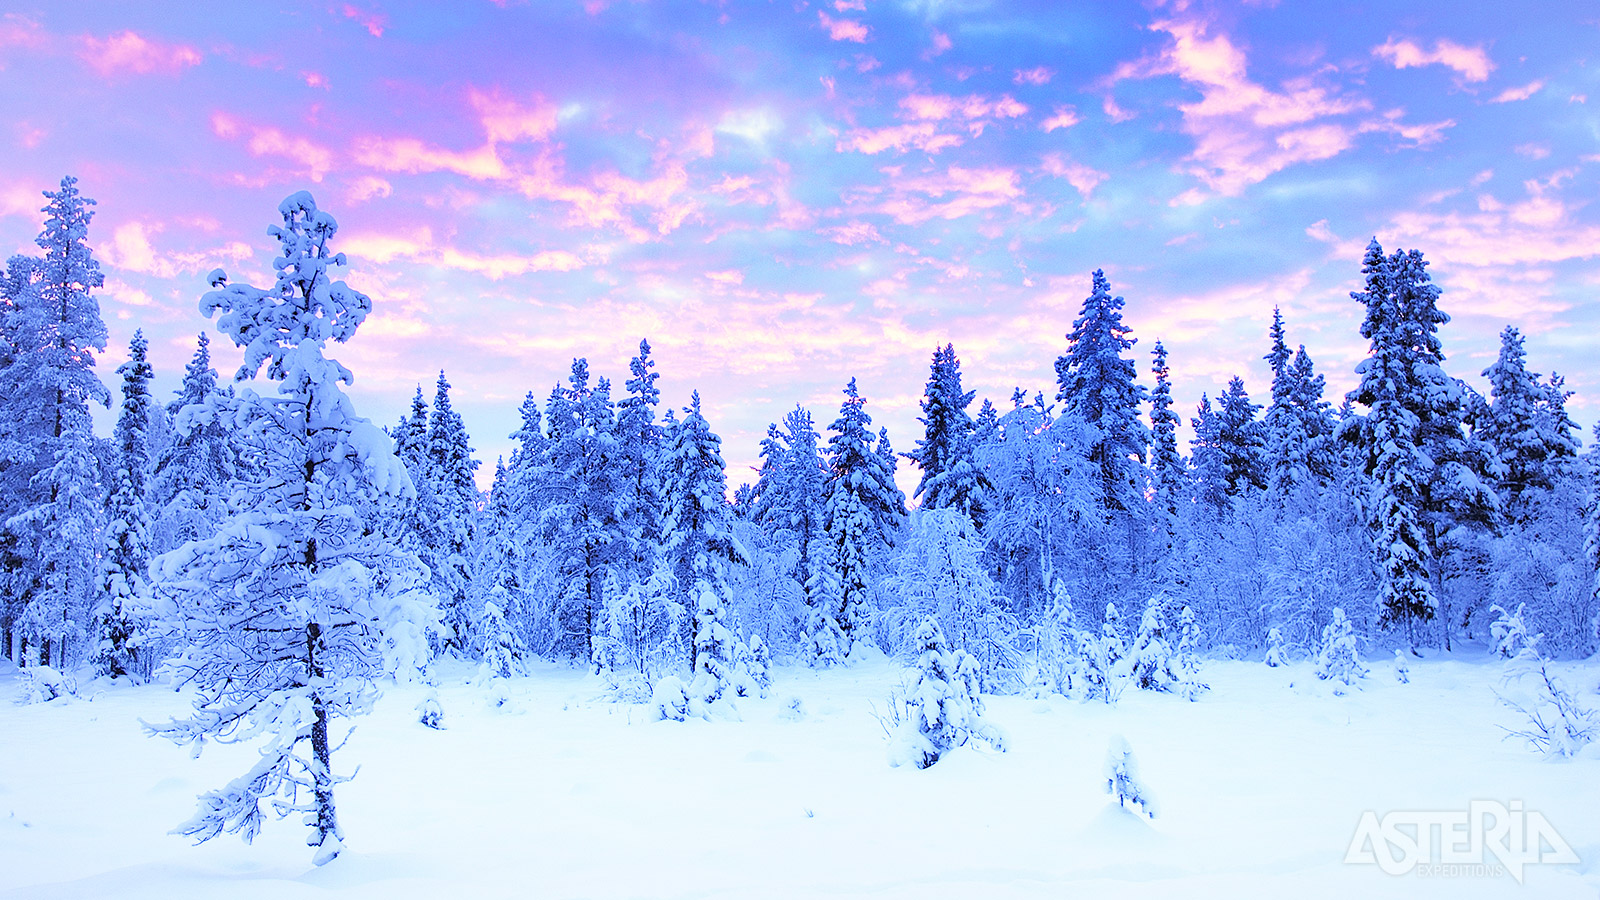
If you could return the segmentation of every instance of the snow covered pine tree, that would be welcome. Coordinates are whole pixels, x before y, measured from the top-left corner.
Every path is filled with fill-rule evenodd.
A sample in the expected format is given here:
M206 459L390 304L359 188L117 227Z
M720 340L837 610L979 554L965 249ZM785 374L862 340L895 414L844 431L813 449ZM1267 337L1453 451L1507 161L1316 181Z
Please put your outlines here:
M147 731L199 749L208 738L231 743L269 736L254 767L225 787L202 795L198 812L176 830L204 842L225 830L251 840L259 832L265 799L280 816L304 812L317 865L331 861L342 849L342 831L335 815L329 720L367 713L378 696L374 680L387 671L425 662L425 628L436 626L437 614L418 597L423 574L414 557L396 550L391 537L374 531L385 504L414 495L412 484L382 431L357 415L339 384L352 381L351 371L322 354L326 341L347 342L371 310L370 299L327 274L346 260L328 249L338 224L304 191L280 203L283 224L268 230L282 245L272 289L227 284L225 274L215 270L200 307L245 353L236 381L254 377L264 364L280 395L271 399L242 388L234 399L214 394L208 406L185 409L188 427L205 418L230 416L263 464L259 478L235 481L233 510L214 536L190 542L158 559L153 569L165 620L176 624L187 646L170 667L176 682L196 687L193 716L147 727ZM296 752L309 741L310 756Z

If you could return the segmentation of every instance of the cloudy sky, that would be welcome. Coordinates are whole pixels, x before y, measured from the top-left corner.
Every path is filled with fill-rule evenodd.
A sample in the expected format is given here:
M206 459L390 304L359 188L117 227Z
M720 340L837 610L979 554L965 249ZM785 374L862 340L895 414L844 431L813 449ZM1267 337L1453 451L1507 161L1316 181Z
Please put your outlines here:
M145 329L163 393L172 388L205 322L195 308L211 268L265 286L273 247L265 233L281 197L304 188L339 219L350 283L374 297L375 313L338 357L355 370L358 409L385 425L444 368L486 470L505 451L523 393L544 397L577 355L620 384L641 336L654 345L665 401L680 407L699 388L738 484L767 424L801 402L826 425L852 375L899 450L910 449L932 348L954 342L969 386L1004 405L1014 386L1053 393L1053 362L1098 266L1124 298L1143 372L1156 338L1168 344L1182 411L1239 373L1259 400L1267 394L1266 329L1275 304L1339 395L1353 385L1361 307L1349 299L1366 240L1425 251L1453 321L1443 333L1454 374L1479 383L1507 323L1527 332L1530 368L1567 376L1575 417L1587 427L1600 413L1600 10L1591 3L1076 2L492 2L36 3L0 17L0 250L25 251L40 228L40 192L72 173L99 204L90 239L107 277L100 301L112 338L100 372L110 384L135 327Z

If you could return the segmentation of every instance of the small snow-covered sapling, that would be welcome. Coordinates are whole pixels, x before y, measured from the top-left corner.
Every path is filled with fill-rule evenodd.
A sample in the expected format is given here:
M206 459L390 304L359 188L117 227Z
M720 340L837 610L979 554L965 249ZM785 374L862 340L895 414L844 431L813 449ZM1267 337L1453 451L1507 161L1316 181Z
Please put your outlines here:
M1114 735L1111 739L1105 763L1104 774L1107 792L1123 807L1133 806L1137 810L1152 819L1158 815L1159 809L1154 795L1140 780L1137 761L1127 740L1120 735Z

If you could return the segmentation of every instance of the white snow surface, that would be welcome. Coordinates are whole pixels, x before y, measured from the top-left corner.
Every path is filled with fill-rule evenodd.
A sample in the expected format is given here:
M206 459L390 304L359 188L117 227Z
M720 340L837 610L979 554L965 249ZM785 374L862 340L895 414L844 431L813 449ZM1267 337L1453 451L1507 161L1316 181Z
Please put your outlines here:
M1414 660L1410 685L1374 677L1338 697L1302 663L1209 662L1203 674L1214 689L1194 703L1164 692L1127 691L1117 705L1060 698L985 697L989 715L1012 738L1005 754L960 747L927 770L888 767L877 721L901 669L882 657L827 671L774 667L771 699L739 698L737 719L658 721L650 706L611 703L598 676L548 663L497 685L511 701L496 707L471 667L444 665L437 685L392 685L333 760L338 773L360 772L335 790L348 849L326 868L311 866L299 817L268 821L252 847L227 834L199 847L166 832L193 813L197 793L225 784L252 762L252 747L210 745L200 758L141 733L139 723L187 713L190 697L159 686L83 683L75 697L17 706L23 679L0 662L0 898L652 898L759 898L1364 897L1595 897L1600 878L1600 744L1555 763L1501 736L1516 716L1495 701L1501 666L1480 648L1453 659ZM1342 860L1364 810L1464 810L1473 799L1518 800L1543 815L1578 853L1578 866L1530 865L1523 886L1508 876L1400 877ZM1109 736L1122 733L1138 751L1142 777L1162 798L1162 817L1150 823L1108 806L1101 769ZM1593 708L1600 664L1561 665L1562 677ZM440 732L420 725L415 709L435 689L449 728Z

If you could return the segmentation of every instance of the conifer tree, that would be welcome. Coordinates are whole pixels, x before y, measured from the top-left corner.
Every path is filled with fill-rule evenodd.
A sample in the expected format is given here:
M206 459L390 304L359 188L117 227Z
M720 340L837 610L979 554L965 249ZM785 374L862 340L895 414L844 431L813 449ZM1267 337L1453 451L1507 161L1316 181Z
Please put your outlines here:
M441 369L436 385L436 393L427 430L428 479L435 504L432 535L437 542L436 551L430 563L445 622L452 637L449 642L459 650L467 647L466 636L471 623L466 601L470 588L469 554L473 544L479 499L473 473L480 464L470 456L472 449L462 419L454 410L449 397L450 385Z
M963 390L959 363L952 345L947 344L941 349L936 348L922 402L924 436L906 457L921 467L922 476L913 496L921 499L923 508L933 509L951 507L961 510L980 529L984 516L983 498L988 486L972 455L974 423L966 411L976 393Z
M628 540L631 577L636 580L648 579L655 566L655 558L661 539L663 509L658 460L665 435L656 420L659 391L654 384L658 378L648 341L640 340L638 355L630 360L630 377L625 386L628 394L619 404L617 427L620 464L623 469L620 524Z
M549 443L541 518L544 538L554 554L558 582L555 603L556 652L572 659L591 660L604 623L607 578L627 557L627 541L618 517L617 500L622 488L615 414L608 379L601 378L591 388L587 359L574 359L566 388L554 389L545 414Z
M1092 274L1092 290L1068 336L1069 347L1055 362L1058 386L1057 401L1063 403L1065 412L1074 415L1097 430L1088 457L1101 474L1100 505L1107 511L1132 510L1144 495L1143 465L1150 436L1139 409L1147 394L1138 383L1134 361L1120 356L1136 344L1122 318L1123 298L1111 296L1109 283L1101 269Z
M839 417L830 427L828 460L832 478L827 499L826 530L833 547L840 591L838 611L832 615L842 635L842 652L848 656L856 640L863 636L872 614L870 572L874 556L889 547L906 514L903 496L893 481L894 458L885 432L880 432L877 450L873 449L865 405L853 378L845 389Z
M744 560L745 554L732 533L731 512L727 504L725 466L721 456L721 442L702 415L698 390L671 432L661 466L664 501L663 556L672 566L678 584L689 602L684 605L694 611L693 669L697 675L708 673L724 685L731 674L731 634L726 627L726 609L729 598L725 567Z
M1185 477L1185 464L1178 450L1176 432L1182 418L1171 409L1173 403L1167 350L1158 340L1153 347L1153 374L1157 383L1151 395L1151 425L1152 439L1151 462L1155 504L1165 532L1165 545L1169 553L1174 541L1179 498L1182 494Z
M1538 375L1526 369L1524 339L1517 329L1508 325L1502 333L1498 361L1483 371L1491 386L1490 402L1473 415L1473 436L1489 443L1499 465L1498 486L1504 507L1515 517L1526 516L1533 492L1553 490L1565 466L1575 458L1576 447L1569 431L1562 427L1566 422L1564 392L1541 383Z
M196 688L193 715L148 730L199 750L207 740L240 741L268 735L256 764L227 786L203 795L198 812L178 830L204 841L228 830L250 840L259 832L265 800L281 814L304 813L317 865L328 862L341 851L343 835L334 804L333 719L365 714L376 700L376 679L389 672L412 671L426 661L427 644L420 631L434 620L433 609L420 598L421 566L376 528L392 518L384 507L412 493L410 479L381 431L357 415L340 385L354 380L351 371L323 354L326 343L348 341L372 309L370 298L331 278L330 269L345 265L344 255L329 249L338 224L304 191L279 204L283 224L268 231L281 245L271 289L229 284L223 271L215 269L200 307L245 353L236 381L251 379L262 371L279 386L275 399L244 388L234 397L212 395L213 413L240 423L238 439L261 456L260 476L240 480L234 493L234 511L214 536L197 540L161 557L153 572L185 645L172 674Z
M1264 489L1266 485L1266 443L1259 423L1255 417L1260 407L1252 403L1241 378L1235 376L1229 381L1228 390L1220 397L1215 440L1223 464L1225 492L1230 496L1237 496L1249 488Z
M93 291L103 285L103 275L86 242L94 201L79 194L76 177L67 176L56 191L46 191L45 225L36 242L43 252L41 257L15 257L8 262L4 293L9 304L6 338L12 349L0 383L0 414L7 435L3 521L0 538L0 567L19 640L13 640L14 657L25 661L24 642L54 642L38 646L40 659L64 663L69 641L80 641L97 589L96 555L104 509L98 498L99 469L89 417L89 403L110 406L110 395L93 370L96 352L105 351L107 335ZM62 615L77 616L71 624L59 621ZM82 559L67 559L66 553L82 554ZM83 566L89 575L76 577Z
M147 343L141 331L136 331L130 345L130 359L117 370L123 376L122 407L113 435L110 496L105 537L103 592L95 611L94 630L98 644L95 661L99 674L114 676L147 673L134 659L139 646L139 620L149 595L146 573L149 550L150 519L146 504L150 465L148 439L151 404L148 384L154 373L147 359Z
M150 489L150 503L154 516L150 549L152 556L170 551L188 541L210 536L226 513L227 485L240 469L236 451L230 444L228 423L214 414L213 396L227 393L218 387L218 374L211 364L208 336L203 332L198 335L196 352L188 364L176 398L166 408L172 419L174 434L155 460Z

